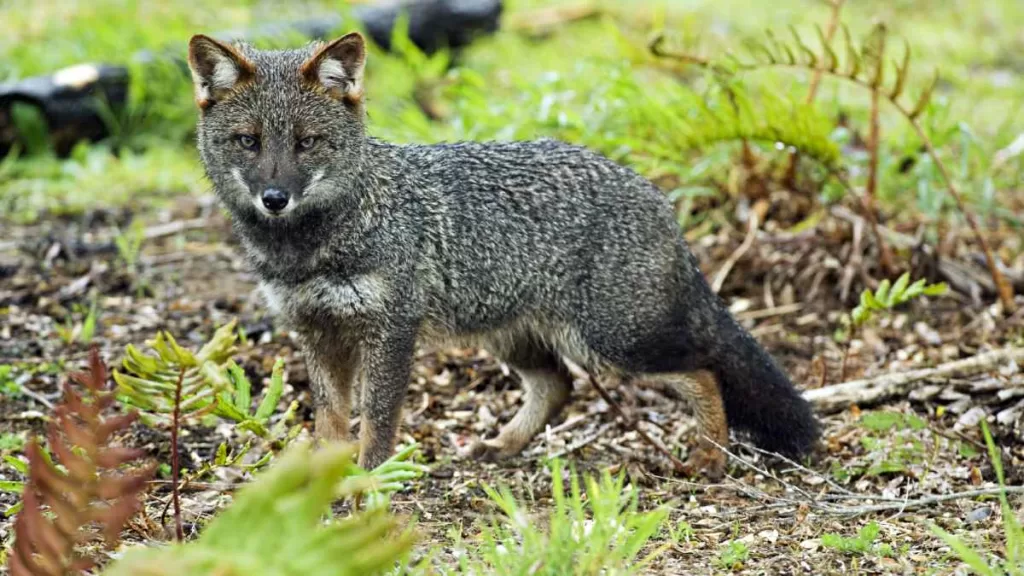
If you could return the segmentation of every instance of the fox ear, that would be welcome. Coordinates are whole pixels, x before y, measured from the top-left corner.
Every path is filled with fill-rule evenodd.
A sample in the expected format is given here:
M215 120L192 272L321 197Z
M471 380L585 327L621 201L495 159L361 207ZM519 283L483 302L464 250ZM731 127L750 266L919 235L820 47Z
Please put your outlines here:
M301 65L299 72L305 80L319 85L327 89L328 93L350 104L357 104L361 102L363 91L363 73L366 55L364 38L357 32L352 32L321 47Z
M190 39L188 60L194 82L196 102L200 108L206 108L223 97L240 83L252 78L255 74L255 66L233 46L218 41L204 35L195 35Z

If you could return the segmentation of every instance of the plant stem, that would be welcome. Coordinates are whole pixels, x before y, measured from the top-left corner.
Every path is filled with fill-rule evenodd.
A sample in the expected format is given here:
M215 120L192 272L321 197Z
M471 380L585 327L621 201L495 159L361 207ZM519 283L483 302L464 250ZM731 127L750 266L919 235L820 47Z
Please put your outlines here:
M831 8L830 18L827 25L825 33L825 42L830 45L838 28L842 8L846 0L830 0ZM811 104L815 98L823 75L823 70L820 65L816 69L811 80L808 94L806 100L806 104Z
M868 146L869 154L869 168L867 185L865 191L865 211L879 250L879 257L880 265L886 275L890 276L896 273L890 249L879 231L876 210L876 194L878 178L878 171L880 140L880 121L879 114L881 85L871 90L871 104L870 125Z
M176 539L180 542L184 540L183 525L181 516L179 479L180 471L178 438L180 425L180 412L181 398L185 369L183 366L179 372L179 376L176 383L171 432L172 484L172 498L174 511L175 531Z
M954 199L958 209L964 216L982 248L990 274L995 285L1005 313L1010 314L1016 310L1013 288L1006 279L998 267L993 252L974 215L965 204L945 165L937 153L932 142L916 119L916 111L909 110L888 93L882 94L870 81L835 70L822 69L801 63L770 62L766 63L743 64L736 67L738 71L753 71L770 68L781 68L817 72L861 86L884 97L910 124L921 140L947 186L947 190ZM668 52L661 49L661 37L657 39L649 45L653 55L684 61L716 70L722 70L719 66L708 60L687 55Z

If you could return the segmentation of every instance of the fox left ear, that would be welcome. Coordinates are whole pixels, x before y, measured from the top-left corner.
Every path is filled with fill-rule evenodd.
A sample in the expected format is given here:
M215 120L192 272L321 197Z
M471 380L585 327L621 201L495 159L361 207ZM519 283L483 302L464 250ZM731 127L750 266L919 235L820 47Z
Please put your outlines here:
M189 45L188 63L194 80L196 102L200 108L205 108L227 96L235 87L255 76L255 66L235 47L204 35L196 35L191 38Z
M325 45L301 65L299 74L306 80L324 87L332 95L350 104L357 104L361 102L363 93L363 73L365 62L365 41L360 33L352 32Z

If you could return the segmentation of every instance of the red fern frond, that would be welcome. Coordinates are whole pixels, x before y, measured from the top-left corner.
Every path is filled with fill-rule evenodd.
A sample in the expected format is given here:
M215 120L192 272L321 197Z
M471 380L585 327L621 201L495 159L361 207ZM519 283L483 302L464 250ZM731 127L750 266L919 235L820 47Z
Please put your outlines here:
M141 450L110 445L112 438L129 427L137 415L133 413L110 416L103 415L115 401L115 394L107 385L107 370L95 348L90 355L88 371L71 373L64 385L64 400L56 409L48 429L48 443L55 460L63 466L63 470L48 460L35 439L28 446L29 472L23 495L24 506L15 521L15 544L10 566L12 576L57 576L81 572L94 565L94 560L79 550L80 545L100 543L111 549L119 542L122 528L141 506L139 497L155 470L155 465L130 466L144 455ZM80 394L70 382L78 384L84 391Z

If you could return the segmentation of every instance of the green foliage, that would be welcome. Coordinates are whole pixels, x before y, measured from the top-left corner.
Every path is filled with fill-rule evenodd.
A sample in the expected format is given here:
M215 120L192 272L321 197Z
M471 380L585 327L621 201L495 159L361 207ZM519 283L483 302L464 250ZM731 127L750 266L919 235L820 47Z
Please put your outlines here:
M841 161L839 147L832 138L832 122L811 106L769 90L756 92L737 83L721 79L716 89L704 95L682 85L673 89L651 90L633 75L619 77L614 89L607 95L615 101L625 103L616 113L633 127L633 135L627 142L636 151L667 159L677 157L681 151L705 150L723 142L755 141L782 147L791 147L831 169L837 169Z
M58 324L56 328L59 337L65 344L69 345L77 341L83 344L91 342L95 334L98 314L97 303L94 297L87 309L80 304L73 304L71 313L66 316L63 325ZM75 320L75 316L82 317L81 323Z
M911 284L909 273L904 273L892 285L888 279L881 280L877 289L873 292L869 289L865 289L861 294L860 303L850 314L851 326L856 329L867 323L879 312L889 311L900 305L920 296L938 296L946 293L947 287L946 283L927 284L925 279L920 279Z
M16 433L12 432L0 433L0 454L3 454L22 451L25 445L25 432Z
M381 574L391 569L411 547L414 536L411 530L401 528L395 518L381 507L323 524L322 517L329 512L331 503L339 496L352 496L365 486L349 481L362 473L353 461L354 448L350 446L327 446L315 451L303 444L293 446L266 472L238 492L233 503L206 526L196 541L161 548L133 549L103 572L106 576L193 574L197 575L236 574L263 576L294 574L317 575L348 575Z
M734 70L754 70L768 66L780 66L823 71L832 76L846 79L878 91L893 102L898 103L908 84L912 56L909 44L904 40L902 55L898 60L892 62L893 69L891 79L888 74L890 52L887 46L888 32L884 24L876 24L858 45L853 41L849 30L844 24L841 29L843 41L838 49L832 43L827 42L823 30L817 26L818 48L812 48L795 28L791 27L787 39L781 38L769 30L763 38L752 38L748 40L747 59L731 56L731 61L722 67ZM908 117L913 120L925 110L938 81L937 70L931 81L920 92L911 107L907 107Z
M933 524L931 528L932 532L941 538L970 569L982 576L1024 576L1024 528L1017 517L1017 512L1010 504L1005 490L999 493L999 498L1005 542L1005 550L1000 558L995 548L987 550L972 548L962 537L952 534ZM982 420L981 425L989 455L1000 487L1005 489L1006 481L999 450L993 439L986 422ZM991 561L987 557L996 556Z
M486 528L461 562L460 572L472 574L607 575L636 573L673 544L667 543L640 557L641 551L661 529L668 516L668 507L663 507L647 512L639 512L636 492L624 485L624 474L614 478L607 472L598 479L584 478L585 491L576 473L569 474L569 490L565 488L562 466L556 461L551 464L553 508L544 523L546 530L534 523L508 490L483 487L505 516Z
M189 419L209 414L237 423L238 427L266 440L294 437L299 428L287 428L298 405L294 401L274 427L269 427L271 417L275 412L283 391L283 360L278 359L263 397L256 409L252 409L251 384L243 370L230 358L236 351L237 336L235 330L237 322L233 321L217 329L210 341L195 353L178 345L173 336L163 331L148 345L154 350L147 355L132 345L127 346L122 372L115 370L113 376L118 385L119 398L127 404L139 409L145 422L168 424L174 409L177 384L181 378L181 414ZM227 461L226 448L218 451L217 461Z
M719 554L714 563L722 569L731 570L737 570L741 569L743 564L749 557L750 552L748 546L743 542L736 540L731 540L719 550Z
M868 476L905 473L913 467L923 464L926 458L926 447L920 432L927 430L927 424L924 420L912 413L907 414L890 411L874 411L862 414L860 424L872 433L861 437L861 444L867 453L870 464L866 470L858 469L849 469L847 473L864 474Z
M23 477L27 477L29 473L28 462L14 455L0 453L0 457L8 468L17 474ZM21 495L24 488L24 482L19 480L2 480L0 483L0 492L5 492L14 493ZM8 517L12 517L22 510L23 505L20 500L5 511L4 515ZM43 445L39 445L40 452L47 463L53 464L53 460L48 448ZM59 469L64 470L59 465Z
M896 430L896 431L908 429L913 430L921 430L927 428L927 423L915 414L889 411L873 411L862 413L860 420L860 424L867 429L876 432L886 432Z
M10 364L0 364L0 396L9 396L11 397L20 395L21 391L21 387L13 376L14 366Z
M129 229L124 231L120 231L115 238L115 244L120 258L125 265L130 271L134 271L136 266L143 242L145 238L145 229L141 220L135 220Z
M887 543L875 544L880 532L880 526L875 522L871 522L859 529L855 537L847 537L834 533L827 533L822 536L821 541L824 547L836 550L845 554L863 556L867 555L886 556L893 556L893 550Z

